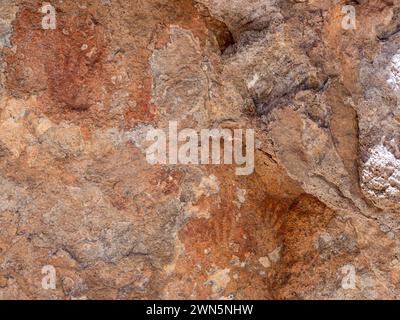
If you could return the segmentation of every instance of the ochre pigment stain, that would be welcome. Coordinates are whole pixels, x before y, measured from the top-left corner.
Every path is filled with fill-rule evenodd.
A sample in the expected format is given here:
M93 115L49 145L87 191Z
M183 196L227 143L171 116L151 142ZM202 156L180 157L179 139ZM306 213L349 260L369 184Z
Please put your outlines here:
M126 4L129 8L133 8L136 14L128 15L123 19L118 19L120 12L115 13L115 19L107 19L107 8L96 9L90 5L77 6L73 3L60 3L56 5L56 30L45 30L41 27L44 15L40 10L43 4L39 1L31 1L28 5L21 7L13 24L12 43L16 51L9 50L6 55L6 87L17 98L26 98L31 95L38 95L42 113L57 121L68 120L82 125L109 126L113 116L110 112L110 98L117 90L126 90L129 94L128 99L135 103L125 106L123 114L126 127L131 128L140 123L149 123L157 120L157 107L151 101L153 81L150 73L149 60L154 50L164 46L169 42L170 25L174 24L190 31L204 44L210 39L209 27L223 48L229 33L223 24L211 18L205 9L198 11L191 0L167 2L157 1L147 4L153 8L152 19L143 19L145 8L131 4ZM134 65L132 71L126 70L129 75L127 82L122 84L112 82L113 77L119 78L118 63ZM128 42L121 42L126 46L118 48L119 43L113 40L113 34L125 28L129 30ZM138 17L143 20L137 22Z
M103 67L105 47L104 31L90 12L86 10L80 10L73 13L57 12L57 28L53 30L42 30L41 25L42 14L37 10L40 6L25 7L18 13L14 25L14 32L12 41L16 48L15 54L9 54L6 58L8 69L6 83L9 90L19 97L35 94L39 96L45 112L54 116L63 117L72 112L79 112L88 111L95 102L101 98L101 91L105 84Z

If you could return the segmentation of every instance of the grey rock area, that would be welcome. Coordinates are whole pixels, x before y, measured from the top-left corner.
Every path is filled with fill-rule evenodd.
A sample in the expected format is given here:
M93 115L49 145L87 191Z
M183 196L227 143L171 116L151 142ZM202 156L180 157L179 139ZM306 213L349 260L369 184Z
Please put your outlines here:
M358 23L362 26L364 21L372 22L368 29L352 31L336 30L336 35L326 33L331 25L337 26L341 21L335 20L321 9L335 10L333 5L323 1L302 2L298 1L252 1L250 5L243 2L204 1L212 13L224 21L231 29L237 43L224 54L224 76L233 81L243 94L249 96L254 103L257 111L266 124L280 160L292 177L301 182L307 191L315 195L333 208L360 212L367 215L378 216L381 210L388 212L398 212L398 189L399 151L398 128L399 37L397 33L398 5L385 8L385 4L363 2L356 6ZM331 122L334 115L331 96L338 90L347 91L347 95L339 102L351 108L356 120L358 141L354 141L357 154L351 155L359 164L348 167L340 149L347 147L331 131ZM381 8L382 14L374 16L368 5ZM257 19L257 14L270 17L268 21ZM380 34L386 34L387 42L375 37ZM355 183L360 184L362 194L353 187ZM347 85L348 78L359 81ZM336 52L329 52L330 47L336 47ZM249 23L253 19L259 23ZM340 9L338 0L336 10Z

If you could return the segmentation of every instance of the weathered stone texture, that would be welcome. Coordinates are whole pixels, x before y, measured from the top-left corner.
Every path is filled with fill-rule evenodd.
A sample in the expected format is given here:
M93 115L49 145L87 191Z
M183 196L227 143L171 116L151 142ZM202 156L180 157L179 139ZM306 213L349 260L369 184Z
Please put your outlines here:
M0 1L0 299L305 299L353 299L400 298L400 145L400 34L399 1L363 0L355 2L357 30L344 30L341 26L343 1L313 0L134 0L50 1L57 11L57 29L42 30L41 0ZM146 133L153 128L167 128L170 121L177 121L180 128L255 128L256 136L255 173L237 177L234 166L150 165L145 159ZM47 264L56 267L57 285L55 290L43 290L41 269ZM342 267L352 264L357 278L353 289L342 288Z

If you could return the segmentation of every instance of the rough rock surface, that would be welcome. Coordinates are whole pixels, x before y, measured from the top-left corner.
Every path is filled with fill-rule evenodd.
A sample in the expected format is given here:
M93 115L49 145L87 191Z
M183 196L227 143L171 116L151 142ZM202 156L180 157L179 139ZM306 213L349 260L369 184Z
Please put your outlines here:
M0 299L336 299L398 299L400 295L400 32L400 3L396 0L361 0L351 2L356 11L356 30L342 29L343 7L348 1L314 0L119 0L49 1L56 8L57 26L55 30L42 29L42 0L0 0ZM236 176L234 165L151 165L145 160L146 133L153 128L167 128L169 121L177 121L180 128L254 128L256 132L255 172L248 176ZM42 285L42 267L51 265L56 269L56 288L46 290ZM343 286L344 268L354 268L354 287Z

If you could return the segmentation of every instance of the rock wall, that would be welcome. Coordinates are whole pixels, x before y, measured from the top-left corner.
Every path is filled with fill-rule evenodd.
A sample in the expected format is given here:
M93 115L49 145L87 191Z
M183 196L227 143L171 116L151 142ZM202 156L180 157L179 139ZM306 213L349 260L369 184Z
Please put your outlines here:
M400 3L396 0L327 1L323 0L119 0L50 1L56 12L56 29L42 28L41 0L0 0L0 299L398 299L400 295L400 149L399 145L400 49ZM255 129L256 142L254 173L237 176L236 165L150 164L146 159L148 131L168 127L172 120L182 128ZM343 28L346 4L355 9L355 29ZM48 267L54 268L56 284L51 289L42 284Z

